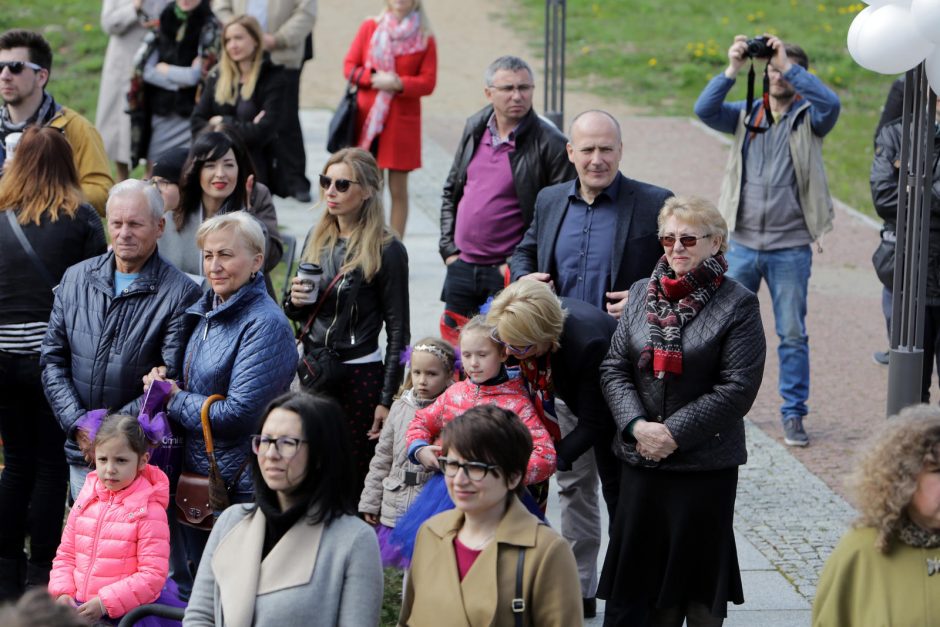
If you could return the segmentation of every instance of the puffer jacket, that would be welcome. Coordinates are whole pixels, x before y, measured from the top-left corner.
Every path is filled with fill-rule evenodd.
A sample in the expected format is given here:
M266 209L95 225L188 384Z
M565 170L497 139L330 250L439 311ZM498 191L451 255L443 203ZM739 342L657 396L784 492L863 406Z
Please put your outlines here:
M90 473L68 518L52 568L48 590L53 598L66 594L81 603L98 595L109 617L116 618L143 604L151 603L157 599L167 579L169 554L169 530L166 512L169 500L169 480L158 467L147 464L129 487L117 492L109 491L99 480L96 471Z
M212 404L209 415L216 456L224 480L230 484L250 453L249 436L256 431L264 409L269 402L288 389L296 367L297 355L291 327L275 302L267 296L263 274L259 274L224 303L213 309L215 295L211 290L185 312L188 317L198 322L186 349L185 362L179 381L181 391L174 396L168 406L168 416L186 429L186 447L184 470L208 475L208 463L200 416L201 405L210 394L223 394L227 399ZM250 474L246 467L238 478L237 491L247 497L253 489Z
M513 182L524 222L524 233L533 219L536 198L541 188L575 179L577 174L572 163L568 160L566 148L567 138L549 122L539 117L533 109L520 122L515 132L515 149L509 154L509 159ZM460 252L454 241L457 207L463 195L467 179L467 169L487 127L488 121L493 112L493 106L489 105L467 119L451 169L444 185L441 209L439 251L443 259Z
M614 439L614 454L629 464L666 470L696 471L726 468L744 464L747 458L743 419L751 407L761 384L766 348L757 296L726 276L723 283L702 309L681 331L683 356L682 375L656 379L651 369L638 370L639 355L649 340L646 306L646 291L650 279L639 280L631 286L628 303L613 337L608 355L600 366L601 386L621 436ZM625 432L627 425L637 416L665 424L678 446L677 450L659 462L646 460L636 452L636 441Z
M180 373L187 339L195 321L186 319L183 312L199 298L199 290L190 279L166 262L156 253L146 262L137 279L119 295L114 295L114 254L110 252L74 265L66 271L57 289L47 331L41 350L42 382L49 403L67 436L66 453L69 464L84 465L85 461L74 441L74 424L88 410L105 408L135 415L138 401L142 394L141 378L155 366L166 365L169 378L176 378Z
M870 176L870 183L872 198L875 210L884 221L884 229L892 232L896 231L900 156L901 158L901 119L885 125L879 132L876 139L874 156ZM931 184L928 251L926 296L926 305L931 306L940 305L940 124L934 130L934 153L931 174Z
M408 389L393 403L382 429L366 478L358 509L362 513L379 515L381 524L393 528L398 519L410 506L421 491L424 484L434 473L425 471L424 467L409 461L406 433L416 411L429 405L433 401L416 399L412 390Z
M408 429L406 436L412 461L416 461L414 455L421 444L436 444L444 425L473 407L485 404L490 404L516 413L529 430L533 441L533 448L524 480L525 484L534 484L548 479L555 471L557 462L555 449L550 436L538 416L521 377L494 385L478 385L469 379L453 384L439 396L429 407L417 411Z
M316 319L303 339L305 351L328 345L338 353L341 362L369 355L378 349L379 335L384 325L387 341L384 358L384 378L379 404L390 408L403 376L400 353L410 340L408 273L408 258L406 248L397 238L387 240L382 250L380 270L371 281L364 282L361 271L355 270L339 280L324 300ZM319 288L321 297L336 274L345 253L345 244L341 242L335 246L330 255L321 255L320 263L324 270ZM290 318L306 324L316 305L295 308L288 299L284 309ZM351 303L351 295L355 292L355 300ZM307 258L305 250L301 258Z

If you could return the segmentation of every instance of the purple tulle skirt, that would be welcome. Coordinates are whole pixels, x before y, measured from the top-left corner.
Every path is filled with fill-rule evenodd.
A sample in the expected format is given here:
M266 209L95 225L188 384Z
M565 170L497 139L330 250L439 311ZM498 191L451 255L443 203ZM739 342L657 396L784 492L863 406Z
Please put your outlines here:
M391 539L394 528L378 523L375 528L379 545L382 564L384 568L395 568L404 570L410 567L410 560L403 556L400 549Z

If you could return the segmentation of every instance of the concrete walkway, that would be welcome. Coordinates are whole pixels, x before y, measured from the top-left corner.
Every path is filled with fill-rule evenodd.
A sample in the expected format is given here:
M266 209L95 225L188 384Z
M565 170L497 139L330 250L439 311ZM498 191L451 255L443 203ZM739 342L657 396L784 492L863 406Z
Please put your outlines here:
M814 475L783 446L748 420L747 427L749 461L741 467L735 519L736 538L746 601L742 606L730 606L726 625L733 627L760 626L796 627L810 625L810 610L818 573L830 551L851 520L853 511L843 498ZM405 243L409 252L412 338L436 334L442 305L438 299L444 275L443 265L437 253L440 192L451 162L451 154L434 140L426 130L423 159L425 167L411 175L411 211ZM330 111L321 110L303 110L302 120L307 151L309 176L313 182L328 156L323 147ZM319 215L315 209L294 202L277 199L278 217L283 229L294 235L300 241ZM549 520L558 527L557 491L553 491L549 507ZM603 624L599 615L590 625ZM689 125L690 132L705 133ZM598 562L603 565L603 549Z

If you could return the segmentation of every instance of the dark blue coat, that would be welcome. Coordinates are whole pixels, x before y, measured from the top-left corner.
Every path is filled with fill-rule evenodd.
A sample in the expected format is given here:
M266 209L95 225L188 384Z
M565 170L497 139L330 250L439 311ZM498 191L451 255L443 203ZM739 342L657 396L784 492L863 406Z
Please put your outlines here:
M200 417L201 405L210 394L223 394L227 399L213 403L210 409L210 421L216 456L224 479L229 483L250 453L249 436L256 431L266 405L277 396L288 390L297 362L297 353L291 327L280 308L267 294L262 272L219 307L213 308L214 293L210 290L194 305L186 311L187 317L199 319L186 349L183 372L178 382L181 390L169 403L169 416L186 429L186 449L184 470L208 475L208 464ZM250 469L246 468L239 478L238 492L251 493Z
M187 321L184 311L199 298L199 291L194 282L155 253L144 265L135 281L120 294L115 296L113 280L115 267L113 253L109 252L74 265L66 271L56 291L48 329L41 349L42 381L49 403L68 438L65 453L70 464L83 466L85 462L74 441L74 423L89 410L105 408L126 413L137 414L137 402L143 391L142 377L156 366L165 365L169 377L179 376L187 337L194 321Z

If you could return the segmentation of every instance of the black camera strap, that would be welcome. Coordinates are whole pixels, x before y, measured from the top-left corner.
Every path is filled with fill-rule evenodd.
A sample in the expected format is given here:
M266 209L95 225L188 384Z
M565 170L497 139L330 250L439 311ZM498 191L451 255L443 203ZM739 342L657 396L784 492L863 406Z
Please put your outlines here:
M746 119L745 125L746 129L752 133L757 134L766 132L775 122L770 105L770 81L768 72L769 60L764 68L763 79L762 107L767 119L767 126L760 126L761 117L760 113L754 115L753 104L754 106L754 90L755 74L753 61L751 62L748 73L746 108ZM746 120L749 118L753 118L754 124L753 125Z

